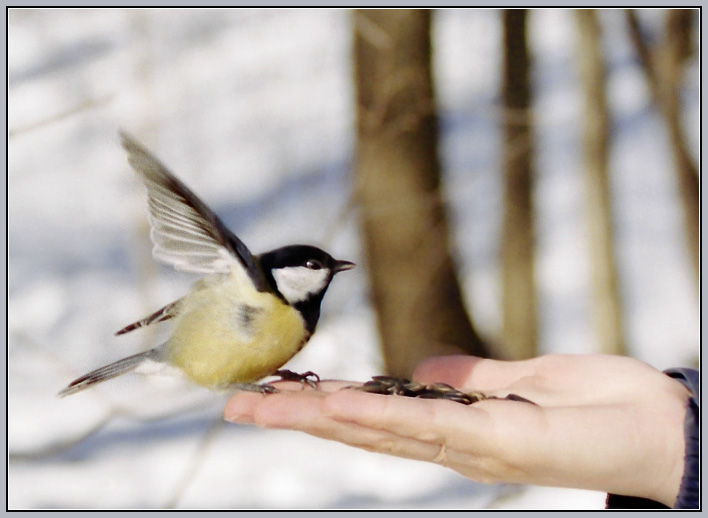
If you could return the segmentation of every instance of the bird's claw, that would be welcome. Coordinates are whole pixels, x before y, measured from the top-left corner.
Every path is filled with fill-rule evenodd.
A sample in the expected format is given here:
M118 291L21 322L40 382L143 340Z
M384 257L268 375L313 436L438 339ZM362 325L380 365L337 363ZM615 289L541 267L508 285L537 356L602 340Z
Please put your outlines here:
M312 388L317 390L317 386L320 381L320 377L315 373L311 371L308 371L304 373L298 373L285 369L275 371L274 375L279 376L282 381L294 381L299 382L304 386L306 384Z

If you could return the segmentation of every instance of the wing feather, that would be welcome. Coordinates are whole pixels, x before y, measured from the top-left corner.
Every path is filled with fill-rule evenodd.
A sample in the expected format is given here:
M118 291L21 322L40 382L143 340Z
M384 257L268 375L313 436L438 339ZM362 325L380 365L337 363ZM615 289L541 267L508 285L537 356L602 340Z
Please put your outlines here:
M151 238L154 244L153 257L179 270L207 274L228 272L236 266L243 268L259 291L267 291L267 283L254 257L244 243L232 233L204 202L176 177L154 156L133 138L124 132L120 132L121 142L127 152L130 165L140 176L147 189L149 201L149 218L151 225Z

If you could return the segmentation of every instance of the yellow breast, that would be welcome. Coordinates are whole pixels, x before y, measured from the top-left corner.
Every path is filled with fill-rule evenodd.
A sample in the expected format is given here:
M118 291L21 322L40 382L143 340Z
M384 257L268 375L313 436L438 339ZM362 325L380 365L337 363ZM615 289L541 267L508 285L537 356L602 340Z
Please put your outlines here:
M198 384L210 388L218 388L237 383L252 383L272 374L299 351L308 338L300 313L273 295L252 290L247 297L243 296L243 286L237 287L227 283L192 293L184 305L184 310L177 320L174 332L166 344L166 351L170 363L182 370L186 376Z

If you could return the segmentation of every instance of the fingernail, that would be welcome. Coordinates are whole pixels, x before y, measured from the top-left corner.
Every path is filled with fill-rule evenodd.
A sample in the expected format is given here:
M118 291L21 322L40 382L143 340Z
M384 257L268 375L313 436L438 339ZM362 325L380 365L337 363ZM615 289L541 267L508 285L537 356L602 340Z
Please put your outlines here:
M223 419L228 422L246 424L253 424L254 422L251 415L239 413L225 414Z

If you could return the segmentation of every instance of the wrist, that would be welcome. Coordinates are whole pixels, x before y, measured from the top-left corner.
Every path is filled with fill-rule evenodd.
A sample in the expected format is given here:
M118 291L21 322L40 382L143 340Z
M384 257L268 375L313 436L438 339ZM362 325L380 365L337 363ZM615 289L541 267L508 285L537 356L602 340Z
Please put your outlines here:
M650 383L644 386L644 397L640 406L644 415L636 424L636 438L642 445L638 452L639 456L635 458L630 472L625 473L619 488L608 496L607 507L615 509L646 508L673 507L677 504L685 473L685 458L687 446L685 435L685 423L691 395L683 384L662 376L655 378L656 383Z

